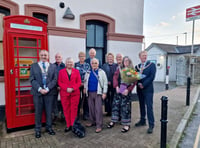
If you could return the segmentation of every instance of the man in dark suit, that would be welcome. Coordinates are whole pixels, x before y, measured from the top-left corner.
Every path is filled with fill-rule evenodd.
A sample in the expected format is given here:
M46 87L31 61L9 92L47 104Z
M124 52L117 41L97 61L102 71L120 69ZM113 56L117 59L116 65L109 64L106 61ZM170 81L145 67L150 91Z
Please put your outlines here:
M90 69L92 69L91 65L91 61L94 57L95 59L96 54L96 50L93 48L92 47L89 51L89 58L88 58L84 61L90 65ZM98 58L99 62L99 66L101 69L101 62Z
M35 110L35 137L40 139L41 135L41 130L42 124L41 122L43 107L45 108L46 118L46 132L47 132L51 135L55 135L55 133L52 128L52 121L51 116L54 97L55 94L56 96L57 90L57 86L56 88L57 80L57 74L56 67L54 64L50 64L48 61L49 56L47 51L42 49L39 55L40 57L40 61L31 65L30 74L30 82L32 86L31 93L33 94L33 98Z
M54 97L56 98L54 98L53 107L53 123L54 125L56 120L57 120L59 113L60 111L61 113L61 121L64 121L64 116L61 102L62 101L58 100L59 90L60 92L60 88L57 83L57 93ZM62 61L62 55L59 53L58 52L55 56L55 63L54 63L56 66L57 71L57 75L58 75L60 70L65 68L65 65Z
M154 124L153 104L153 94L154 92L153 83L155 76L156 72L156 68L155 64L150 62L151 61L147 61L147 53L146 51L142 51L139 53L139 57L141 61L141 63L136 66L136 71L137 71L145 75L146 76L142 79L138 81L137 86L137 94L139 98L140 110L140 121L135 124L136 127L143 126L147 125L146 124L146 118L145 120L146 113L147 111L147 115L149 126L147 133L150 134L153 132Z

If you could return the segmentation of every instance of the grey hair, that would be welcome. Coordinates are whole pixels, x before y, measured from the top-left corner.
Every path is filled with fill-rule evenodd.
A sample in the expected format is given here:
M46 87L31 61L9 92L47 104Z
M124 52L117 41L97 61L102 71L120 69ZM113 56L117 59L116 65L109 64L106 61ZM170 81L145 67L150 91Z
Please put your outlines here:
M99 60L97 58L93 58L90 63L92 64L92 61L96 60L99 66Z
M94 51L96 56L96 51L94 48L92 48L89 50L89 54L91 51Z
M74 64L74 61L72 57L68 57L65 62L66 64L67 62L68 61L72 61Z

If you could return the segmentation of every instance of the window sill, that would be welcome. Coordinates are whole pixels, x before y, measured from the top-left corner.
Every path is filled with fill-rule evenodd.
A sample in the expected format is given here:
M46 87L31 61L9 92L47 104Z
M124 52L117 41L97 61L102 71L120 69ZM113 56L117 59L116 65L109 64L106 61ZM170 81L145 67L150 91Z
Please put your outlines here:
M4 76L0 76L0 82L4 82Z

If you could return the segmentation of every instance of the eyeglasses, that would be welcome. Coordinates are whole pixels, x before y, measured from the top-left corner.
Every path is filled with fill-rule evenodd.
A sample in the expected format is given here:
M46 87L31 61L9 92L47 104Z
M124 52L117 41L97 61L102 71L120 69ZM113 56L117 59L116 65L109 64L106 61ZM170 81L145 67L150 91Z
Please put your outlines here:
M91 63L94 64L98 64L96 61L95 63Z

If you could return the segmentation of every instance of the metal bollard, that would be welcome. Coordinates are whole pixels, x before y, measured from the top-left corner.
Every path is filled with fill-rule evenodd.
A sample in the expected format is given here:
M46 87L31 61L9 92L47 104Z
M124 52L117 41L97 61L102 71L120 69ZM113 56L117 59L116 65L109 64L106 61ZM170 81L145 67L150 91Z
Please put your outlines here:
M164 96L162 96L161 101L161 121L160 119L161 123L161 137L160 144L160 148L166 148L167 134L167 122L168 122L167 118L168 102L168 97Z
M189 76L187 79L187 84L186 97L186 106L189 106L190 104L190 92L191 78Z

